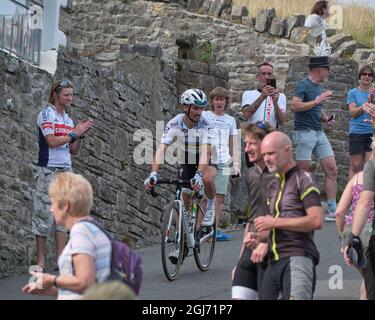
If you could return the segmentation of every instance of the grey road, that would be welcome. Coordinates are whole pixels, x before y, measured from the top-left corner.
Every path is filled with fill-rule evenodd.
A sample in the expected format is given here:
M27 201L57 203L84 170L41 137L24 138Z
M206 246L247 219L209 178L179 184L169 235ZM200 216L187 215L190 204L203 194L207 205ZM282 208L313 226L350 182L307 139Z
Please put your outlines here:
M161 265L160 246L155 246L137 250L143 261L144 273L144 279L139 299L173 300L178 299L213 299L231 299L231 286L230 271L237 260L242 237L242 231L234 231L232 241L218 242L216 248L214 258L209 270L203 273L198 270L192 256L187 258L182 266L177 280L170 282L164 276ZM317 285L314 299L357 299L359 294L359 276L355 270L345 265L339 252L339 242L335 228L335 223L329 222L324 224L323 229L316 233L315 239L321 255L321 261L317 269ZM20 289L28 280L28 275L23 275L0 280L0 299L46 299L41 297L22 294Z

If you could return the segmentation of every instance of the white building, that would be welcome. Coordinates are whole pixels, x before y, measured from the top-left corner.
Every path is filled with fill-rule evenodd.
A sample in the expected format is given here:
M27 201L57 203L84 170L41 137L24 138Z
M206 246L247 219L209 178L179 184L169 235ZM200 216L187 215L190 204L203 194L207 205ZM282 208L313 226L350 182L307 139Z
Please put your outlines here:
M57 57L57 51L60 45L66 47L67 39L64 33L58 28L59 24L60 8L73 5L71 0L0 0L0 48L8 51L14 54L20 58L39 65L43 68L46 63L46 58L49 62L46 65L50 65L51 51L56 51L52 56ZM47 70L53 73L55 70Z

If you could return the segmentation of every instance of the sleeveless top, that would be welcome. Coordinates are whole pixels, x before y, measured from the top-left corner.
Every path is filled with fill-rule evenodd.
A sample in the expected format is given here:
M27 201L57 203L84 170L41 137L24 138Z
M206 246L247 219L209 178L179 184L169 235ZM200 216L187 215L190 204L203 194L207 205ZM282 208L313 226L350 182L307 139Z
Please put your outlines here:
M352 209L349 214L345 216L345 225L352 225L354 216L354 213L358 203L360 196L360 194L363 190L363 184L358 183L358 174L357 177L356 182L352 187ZM367 221L368 223L372 223L373 218L374 214L374 204L371 209L370 209L368 213L368 217Z

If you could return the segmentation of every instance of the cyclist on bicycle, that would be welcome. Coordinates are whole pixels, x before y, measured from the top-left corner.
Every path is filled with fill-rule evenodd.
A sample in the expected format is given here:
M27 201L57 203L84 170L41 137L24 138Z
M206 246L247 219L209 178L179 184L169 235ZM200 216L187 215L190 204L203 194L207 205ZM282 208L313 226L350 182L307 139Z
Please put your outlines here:
M144 182L145 188L150 191L156 183L158 178L158 171L169 146L175 147L174 141L177 137L177 150L179 155L178 160L177 179L184 180L190 180L190 185L182 185L181 187L190 188L197 192L203 188L207 203L205 215L201 223L201 227L210 227L214 224L215 216L215 197L216 193L215 182L215 177L217 170L217 166L211 163L211 139L210 135L213 128L208 121L200 117L204 109L208 104L207 98L203 91L196 89L188 89L181 96L181 102L184 113L179 114L169 121L165 129L159 145L154 156L149 177ZM184 198L185 205L189 200Z

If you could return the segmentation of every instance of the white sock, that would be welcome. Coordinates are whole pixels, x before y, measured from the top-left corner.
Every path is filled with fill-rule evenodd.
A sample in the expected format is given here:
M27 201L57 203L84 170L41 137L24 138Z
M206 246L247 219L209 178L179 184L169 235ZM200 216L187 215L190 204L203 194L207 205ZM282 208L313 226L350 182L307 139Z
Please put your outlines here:
M207 209L214 209L215 203L215 198L211 199L208 199L207 197Z

